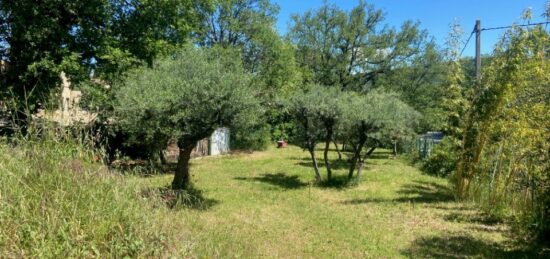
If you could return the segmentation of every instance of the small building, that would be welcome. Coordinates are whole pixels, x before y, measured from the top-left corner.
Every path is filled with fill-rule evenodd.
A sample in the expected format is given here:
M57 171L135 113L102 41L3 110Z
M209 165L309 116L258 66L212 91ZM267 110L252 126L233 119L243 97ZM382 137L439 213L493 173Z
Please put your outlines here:
M418 151L421 158L425 158L428 157L433 149L433 147L441 142L444 136L445 135L441 132L435 131L429 131L425 134L421 135L417 138L416 145L416 147Z
M230 149L230 132L228 128L218 128L211 136L209 139L209 155L213 155L211 156L225 154L229 153Z
M226 154L230 152L230 130L227 128L219 128L208 138L206 138L198 142L192 152L191 157L197 157L214 156L219 155ZM177 145L176 140L171 140L168 144L167 148L164 152L167 159L175 162L178 158L179 153L179 149Z

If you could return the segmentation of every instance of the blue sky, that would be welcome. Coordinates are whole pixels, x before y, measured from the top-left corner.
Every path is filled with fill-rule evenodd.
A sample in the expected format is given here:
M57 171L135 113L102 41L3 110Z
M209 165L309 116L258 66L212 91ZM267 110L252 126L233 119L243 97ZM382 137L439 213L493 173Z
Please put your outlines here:
M449 31L449 24L457 19L464 29L464 42L473 28L476 19L480 19L482 28L486 28L510 25L515 22L519 22L522 11L530 6L533 11L533 22L545 20L540 16L544 11L546 0L438 0L375 0L366 2L373 4L378 9L382 9L386 14L385 23L399 28L403 21L410 20L420 21L421 27L428 30L430 35L434 37L438 44L442 45ZM291 14L302 13L310 9L315 9L323 4L323 0L272 0L280 6L280 11L277 28L281 34L286 33ZM482 54L490 53L494 45L502 34L503 31L483 31L482 36ZM357 5L359 0L331 0L327 2L335 4L346 10L350 9ZM471 40L463 55L470 56L474 55L474 41Z

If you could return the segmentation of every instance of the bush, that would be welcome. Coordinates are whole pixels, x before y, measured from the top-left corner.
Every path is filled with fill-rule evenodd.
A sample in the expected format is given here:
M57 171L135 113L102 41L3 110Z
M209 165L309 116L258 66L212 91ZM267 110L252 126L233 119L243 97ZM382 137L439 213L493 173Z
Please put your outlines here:
M271 136L270 129L269 125L258 125L258 126L244 130L236 129L231 131L231 139L230 141L231 149L244 150L266 150L271 143Z
M424 162L422 165L422 170L426 173L430 175L438 176L443 177L447 177L451 175L456 169L457 163L460 156L460 141L455 138L451 137L445 137L439 144L434 147L430 155Z

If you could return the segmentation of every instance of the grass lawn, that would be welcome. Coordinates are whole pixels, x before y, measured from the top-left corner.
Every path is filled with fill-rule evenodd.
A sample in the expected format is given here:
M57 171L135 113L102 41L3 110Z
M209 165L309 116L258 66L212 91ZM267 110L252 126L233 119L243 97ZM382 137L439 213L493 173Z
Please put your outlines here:
M436 258L475 257L528 257L533 255L514 242L506 225L489 219L470 206L454 202L446 180L425 175L415 168L398 159L390 159L388 153L383 150L376 152L368 162L360 183L355 186L338 185L327 187L312 186L313 173L307 153L296 147L284 149L273 149L263 152L197 159L192 161L192 181L203 197L202 206L195 208L183 208L166 210L168 218L176 225L183 239L176 249L197 257L284 257L365 258L432 257ZM173 175L158 176L137 178L138 188L167 187ZM335 165L336 178L344 179L347 174L347 167Z

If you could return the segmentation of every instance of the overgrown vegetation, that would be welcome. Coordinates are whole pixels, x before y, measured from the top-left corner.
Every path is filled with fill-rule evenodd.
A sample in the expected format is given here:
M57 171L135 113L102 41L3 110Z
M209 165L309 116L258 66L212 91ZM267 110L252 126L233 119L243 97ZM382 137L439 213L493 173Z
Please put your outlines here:
M123 176L96 162L97 154L82 143L64 138L51 136L43 139L18 140L10 145L4 141L0 142L0 257L29 257L44 258L67 257L135 257L176 255L179 251L175 251L173 245L182 237L168 228L160 214L165 213L163 208L153 208L163 202L158 196L152 196L147 200L140 196L140 190L136 187L134 178Z
M452 60L447 94L443 109L447 121L445 129L449 136L437 148L424 165L425 169L433 174L450 175L458 198L475 201L493 215L513 222L519 231L528 236L546 237L548 232L549 213L547 200L550 151L549 146L550 129L548 107L550 103L548 54L549 32L542 26L514 27L506 32L492 55L489 64L482 70L482 78L470 85L465 81L458 60ZM531 13L525 12L525 17L528 21Z

